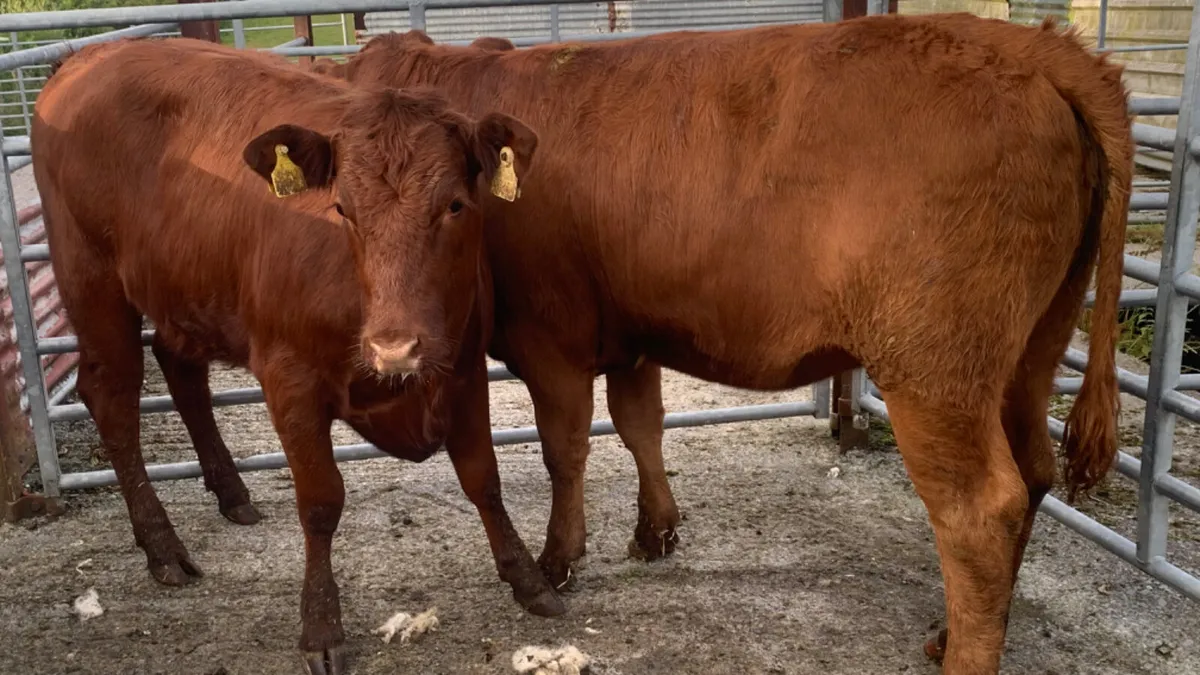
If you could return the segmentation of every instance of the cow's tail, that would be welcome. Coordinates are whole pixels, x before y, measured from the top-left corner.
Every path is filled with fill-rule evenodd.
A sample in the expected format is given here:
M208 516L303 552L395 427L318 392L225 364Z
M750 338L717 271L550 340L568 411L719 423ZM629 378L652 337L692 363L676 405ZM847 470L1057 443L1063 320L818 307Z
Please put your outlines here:
M1115 369L1115 352L1119 332L1118 318L1119 298L1122 287L1125 235L1132 177L1134 149L1121 66L1108 62L1105 56L1095 56L1084 47L1073 29L1060 33L1052 19L1042 24L1042 34L1035 44L1036 57L1045 66L1041 69L1074 111L1086 137L1085 152L1091 152L1099 167L1099 179L1093 187L1092 211L1087 215L1084 241L1098 242L1094 307L1092 312L1089 353L1082 386L1066 421L1063 442L1063 474L1071 501L1097 484L1109 470L1117 455L1118 386Z

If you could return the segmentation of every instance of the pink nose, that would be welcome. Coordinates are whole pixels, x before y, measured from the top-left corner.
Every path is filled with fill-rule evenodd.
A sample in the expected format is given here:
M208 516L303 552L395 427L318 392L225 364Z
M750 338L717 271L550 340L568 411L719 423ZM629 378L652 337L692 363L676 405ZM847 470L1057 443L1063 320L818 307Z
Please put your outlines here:
M417 371L420 363L420 358L417 351L419 339L412 339L386 343L382 343L371 340L369 345L373 353L373 367L379 372L386 375L412 373Z

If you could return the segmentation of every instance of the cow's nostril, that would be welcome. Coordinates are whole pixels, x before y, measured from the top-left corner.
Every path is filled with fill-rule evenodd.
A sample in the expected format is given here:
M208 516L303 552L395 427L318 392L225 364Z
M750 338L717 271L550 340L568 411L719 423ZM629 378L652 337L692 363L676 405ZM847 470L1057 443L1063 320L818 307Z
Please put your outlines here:
M387 374L411 372L417 370L419 363L419 339L398 340L384 343L372 340L368 342L373 354L373 366L382 373Z

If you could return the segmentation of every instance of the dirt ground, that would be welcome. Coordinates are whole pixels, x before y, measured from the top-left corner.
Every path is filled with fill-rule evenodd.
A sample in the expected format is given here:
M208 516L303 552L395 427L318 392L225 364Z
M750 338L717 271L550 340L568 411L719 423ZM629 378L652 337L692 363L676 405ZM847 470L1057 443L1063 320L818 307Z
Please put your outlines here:
M522 612L496 577L480 523L458 486L444 453L419 466L385 458L343 465L349 500L333 552L354 674L511 672L512 651L528 644L573 644L597 660L593 673L827 673L832 674L937 673L920 649L942 615L941 579L929 524L886 432L875 433L873 448L839 456L823 419L798 418L668 432L665 447L673 488L686 515L679 552L669 561L647 565L627 558L625 546L634 526L636 478L632 460L614 436L594 440L588 475L589 554L564 617L540 620ZM152 582L132 537L122 500L114 488L71 495L65 517L0 529L0 673L152 673L188 675L298 673L299 592L304 552L287 471L247 474L247 482L266 520L245 528L224 521L198 479L160 484L160 494L182 538L207 576L187 588L169 589ZM1200 608L1044 516L1037 527L1016 592L1003 673L1067 674L1200 673ZM499 448L506 502L519 530L535 554L541 546L549 505L549 485L536 445ZM807 391L767 395L737 391L669 373L664 388L668 411L807 398ZM274 450L279 446L261 405L218 410L221 430L238 456ZM147 461L185 461L194 457L182 425L174 413L148 416L143 424ZM418 642L385 644L370 632L399 610L414 614L436 605L441 627ZM91 422L59 425L57 431L67 471L103 465ZM1133 521L1131 482L1116 476L1086 510L1129 535ZM523 384L493 383L493 424L498 428L533 424ZM1199 523L1179 511L1171 547L1176 565L1200 569ZM93 587L106 613L85 623L69 611L71 601ZM248 385L247 375L218 370L213 389ZM166 393L152 358L146 393ZM597 382L597 417L605 417L602 379ZM343 429L338 442L354 442L354 434Z

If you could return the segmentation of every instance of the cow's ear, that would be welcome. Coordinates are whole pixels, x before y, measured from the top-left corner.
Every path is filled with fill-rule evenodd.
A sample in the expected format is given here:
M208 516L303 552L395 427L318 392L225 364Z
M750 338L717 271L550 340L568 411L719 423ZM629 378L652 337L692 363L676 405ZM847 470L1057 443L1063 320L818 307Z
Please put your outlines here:
M299 126L285 124L276 127L253 139L244 149L243 158L247 165L263 178L278 197L285 197L313 188L328 187L335 174L335 143L327 136Z
M520 184L529 171L538 142L538 135L522 122L508 115L492 112L476 122L470 146L473 172L481 173L490 186L493 194L512 202L519 194Z

